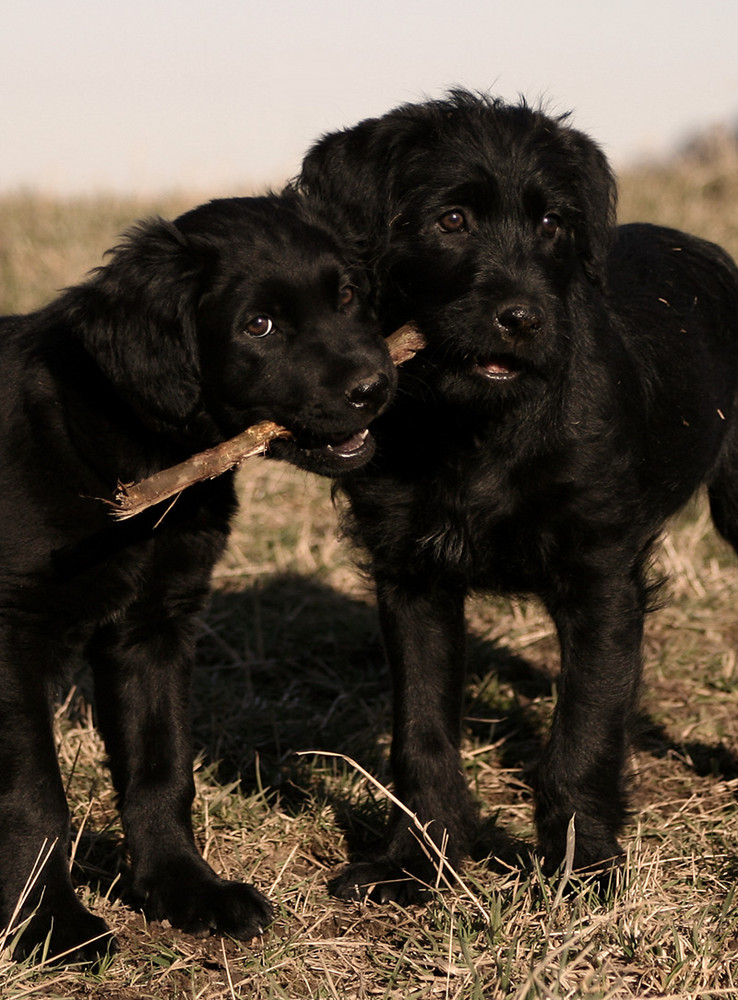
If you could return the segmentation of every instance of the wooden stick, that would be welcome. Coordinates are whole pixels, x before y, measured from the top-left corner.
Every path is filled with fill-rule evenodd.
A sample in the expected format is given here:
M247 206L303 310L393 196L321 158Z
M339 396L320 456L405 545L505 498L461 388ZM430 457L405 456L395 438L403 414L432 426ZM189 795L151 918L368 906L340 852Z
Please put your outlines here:
M286 429L270 421L264 421L250 427L239 435L203 452L198 453L181 463L163 470L135 484L119 484L114 500L105 502L111 504L113 516L118 520L127 519L160 502L179 494L186 488L197 482L216 477L251 456L264 453L271 441L279 437L292 437Z
M114 500L105 502L111 506L112 516L119 521L136 515L151 506L177 495L195 483L217 477L250 457L266 452L271 441L277 438L292 438L291 432L270 421L264 421L247 429L235 437L201 453L197 453L178 465L163 470L135 484L119 483ZM386 342L393 362L398 365L407 361L425 346L425 340L416 326L410 322L387 338Z
M410 359L427 345L424 336L414 323L407 323L392 334L385 340L392 360L395 365L399 365Z

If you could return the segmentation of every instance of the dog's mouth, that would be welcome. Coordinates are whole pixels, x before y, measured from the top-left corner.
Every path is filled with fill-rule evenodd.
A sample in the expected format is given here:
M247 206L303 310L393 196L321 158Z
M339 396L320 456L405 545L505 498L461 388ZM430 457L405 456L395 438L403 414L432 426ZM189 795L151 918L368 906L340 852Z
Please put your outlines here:
M327 443L317 447L306 447L302 449L307 456L313 455L342 460L351 460L362 454L366 448L370 433L368 429L364 429L342 441L335 443Z
M274 440L270 445L270 453L276 458L283 459L309 471L331 476L340 474L358 468L367 462L374 455L375 446L374 439L368 429L363 429L344 439L327 441L296 434L292 440Z
M511 355L497 355L487 361L474 364L472 369L475 374L493 382L505 382L513 380L520 374L520 366L518 360Z

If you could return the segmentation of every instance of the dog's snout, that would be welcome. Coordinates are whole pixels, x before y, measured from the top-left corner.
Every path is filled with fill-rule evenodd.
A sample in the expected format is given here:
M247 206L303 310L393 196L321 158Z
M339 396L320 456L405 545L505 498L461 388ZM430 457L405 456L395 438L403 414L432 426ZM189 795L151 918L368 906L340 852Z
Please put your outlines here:
M510 337L524 337L532 335L538 332L544 324L545 314L541 308L533 304L515 303L501 308L496 315L496 321L504 334Z
M367 409L377 412L389 400L390 386L389 379L385 373L377 372L373 376L362 380L345 393L346 397L351 405L359 409Z

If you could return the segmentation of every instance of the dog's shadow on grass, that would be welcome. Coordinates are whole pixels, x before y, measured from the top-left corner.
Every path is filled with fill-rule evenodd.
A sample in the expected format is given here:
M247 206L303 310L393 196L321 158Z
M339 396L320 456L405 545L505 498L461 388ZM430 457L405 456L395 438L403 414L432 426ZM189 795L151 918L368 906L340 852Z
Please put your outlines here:
M705 743L697 741L677 742L671 739L665 727L644 713L638 717L633 743L634 748L658 759L673 756L685 767L701 777L712 777L723 780L733 780L738 778L738 754L730 748L721 743Z
M358 804L322 787L320 751L356 759L385 786L391 782L388 759L391 725L391 682L372 601L346 595L315 578L284 574L261 579L244 590L215 589L203 626L193 684L193 743L212 779L224 784L238 781L246 794L262 787L279 794L281 808L297 812L313 806L316 790L329 799L352 856L370 851L381 831L389 804L379 795L366 795ZM484 704L468 702L466 727L476 744L495 743L494 764L515 773L525 786L533 783L535 765L546 738L548 719L541 716L550 714L552 675L499 643L470 636L467 644L472 688L485 690ZM727 748L699 744L677 745L649 717L640 717L636 747L658 757L673 752L697 773L730 778L738 776L738 757ZM498 804L482 802L483 821L474 853L516 866L533 845L513 836L493 818ZM86 846L86 834L80 845L88 875L120 870L121 840L98 835ZM298 756L314 750L317 756Z
M224 780L231 780L237 772L246 783L256 753L263 769L282 766L290 753L320 749L366 760L385 759L391 725L391 682L372 601L345 595L315 578L283 573L236 592L215 591L199 644L194 684L194 728L196 745L204 749L210 759L219 761ZM551 676L502 644L472 636L468 638L469 673L477 677L493 674L502 693L478 707L471 698L467 707L469 731L480 739L490 739L490 726L502 742L498 757L504 767L522 766L541 746L540 720L532 705L552 693Z
M284 574L258 580L253 586L233 592L215 590L200 643L194 686L194 741L217 766L217 777L225 782L239 778L245 791L263 785L279 791L283 807L301 809L311 801L310 781L320 757L299 757L300 752L325 751L356 759L384 784L391 782L388 759L391 724L391 683L372 600L349 596L312 577ZM496 743L495 764L516 773L525 786L534 784L535 766L547 737L554 674L511 651L504 643L468 636L469 674L475 682L470 688L485 688L485 703L467 702L467 729L476 743ZM738 777L738 757L727 748L700 744L678 745L646 715L640 717L635 747L658 757L672 752L698 774ZM380 828L387 803L370 797L365 804L350 807L338 798L332 804L352 852L361 852ZM490 819L483 823L476 853L493 855L510 864L531 848ZM482 813L495 815L496 802L482 802ZM484 678L493 678L492 694Z
M245 792L260 786L279 792L281 809L309 808L325 760L321 761L320 751L355 759L385 786L391 781L388 758L391 729L391 681L384 654L373 601L343 594L315 578L287 574L271 576L237 592L215 591L200 642L194 686L194 742L217 767L217 778L225 783L239 778ZM502 697L486 690L484 705L469 701L466 726L476 743L500 742L497 758L502 767L520 771L524 781L531 761L539 754L543 736L535 707L537 698L551 694L551 677L501 644L469 636L468 653L471 675L493 674ZM370 850L381 831L389 805L382 795L370 793L351 803L337 792L322 790L329 800L352 855ZM512 863L531 847L509 837L492 819L483 823L476 854L493 854ZM484 812L495 810L495 803L483 803ZM316 750L316 756L298 756Z

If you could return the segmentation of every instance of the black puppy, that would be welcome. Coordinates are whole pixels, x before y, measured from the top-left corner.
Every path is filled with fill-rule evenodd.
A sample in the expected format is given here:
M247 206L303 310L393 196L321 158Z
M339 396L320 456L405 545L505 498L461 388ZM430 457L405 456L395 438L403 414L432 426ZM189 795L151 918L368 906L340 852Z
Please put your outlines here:
M114 523L102 499L114 497L117 483L143 479L268 417L292 430L295 440L275 443L274 454L328 475L360 466L374 450L366 425L387 405L396 380L394 368L354 273L326 229L302 217L293 199L263 198L214 201L170 222L151 220L133 230L104 267L36 314L2 319L1 467L0 632L0 926L9 920L37 858L47 856L40 878L16 917L16 923L36 911L20 943L25 953L51 931L51 952L82 960L105 951L111 941L106 924L83 908L72 888L68 867L69 818L52 736L49 698L69 659L84 650L94 671L98 721L104 737L131 857L133 886L149 915L190 931L213 931L249 939L271 919L271 905L255 888L218 878L196 850L189 816L194 790L188 714L189 679L199 612L208 594L210 572L226 541L235 503L231 474L188 489L157 525L162 509L156 507L127 522Z
M402 370L396 404L373 428L379 444L374 462L340 481L350 500L355 535L370 551L394 687L395 708L392 762L397 792L438 842L448 833L447 855L454 864L467 849L475 815L459 755L464 666L464 599L471 589L539 596L555 621L561 649L561 672L553 728L538 771L536 814L540 849L552 870L563 860L568 822L575 816L577 868L596 865L622 852L617 837L625 816L623 769L641 667L642 622L651 594L646 570L661 526L702 483L708 483L715 525L731 543L738 544L738 448L735 399L738 382L738 271L720 248L674 231L641 225L614 229L615 185L604 155L586 136L537 110L458 91L443 100L408 106L321 140L306 157L299 187L338 215L344 233L374 262L379 308L386 331L411 318L420 324L429 346ZM419 882L433 874L404 815L395 812L383 856L345 869L332 886L343 897L369 890L379 898L412 899Z

